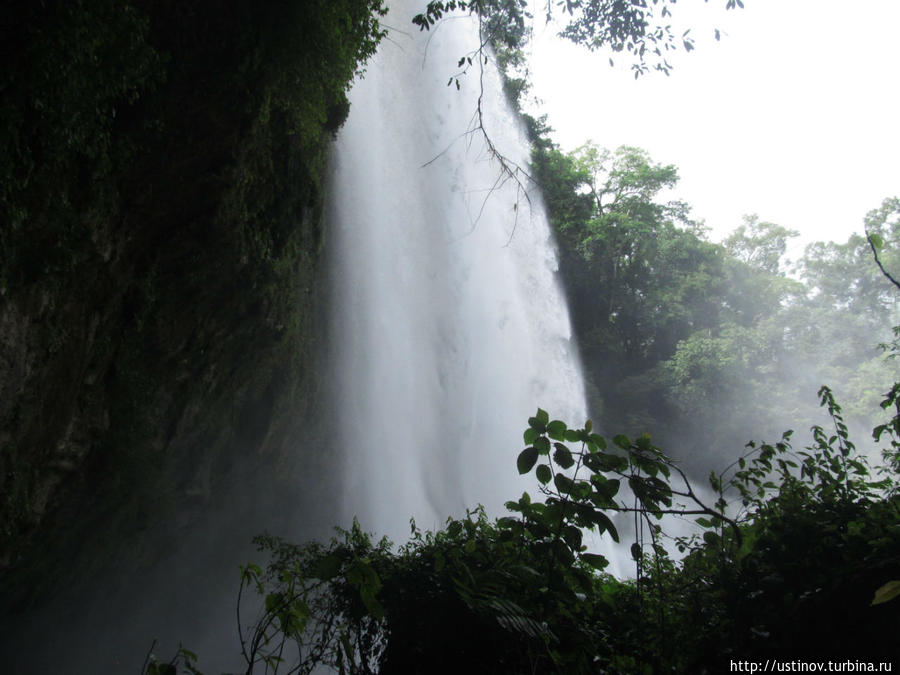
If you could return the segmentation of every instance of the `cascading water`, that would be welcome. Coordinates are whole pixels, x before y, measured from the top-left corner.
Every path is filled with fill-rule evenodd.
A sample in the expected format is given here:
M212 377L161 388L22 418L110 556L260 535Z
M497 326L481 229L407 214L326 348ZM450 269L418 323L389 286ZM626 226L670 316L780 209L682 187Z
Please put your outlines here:
M515 458L522 447L521 432L538 405L571 424L581 424L585 417L583 385L571 339L566 303L555 278L556 260L549 227L536 190L527 201L512 180L496 187L501 170L478 132L471 133L480 87L477 61L468 74L460 77L461 90L446 84L458 60L477 46L477 27L472 19L446 20L425 33L414 34L412 3L396 3L386 23L404 30L392 30L351 94L351 113L339 136L334 156L329 213L333 271L333 341L338 432L345 459L344 524L357 515L363 527L401 541L407 537L409 517L429 529L481 502L497 516L504 502L534 487L516 473ZM529 147L520 123L504 100L499 74L491 63L484 71L484 125L501 154L527 167Z
M521 432L538 406L575 425L585 418L583 386L571 340L566 304L554 276L556 261L546 217L536 191L526 200L512 181L496 187L500 169L478 133L470 133L480 88L477 67L461 79L462 91L446 84L459 57L477 45L477 30L470 20L447 20L428 33L416 34L410 22L415 10L398 2L388 20L394 29L352 92L352 111L335 147L328 210L333 286L334 427L344 463L343 513L330 512L327 504L307 520L348 523L355 515L366 529L403 541L412 515L422 527L435 527L481 502L497 516L503 503L535 485L516 474L515 459L522 446ZM153 635L161 638L162 654L180 639L201 655L203 670L213 672L242 667L233 633L234 569L253 553L234 550L269 522L236 498L233 511L215 515L215 524L201 527L179 555L121 587L117 596L106 585L92 597L94 607L77 607L79 626L63 625L64 637L54 640L44 627L59 622L59 614L48 611L37 636L41 649L19 649L20 672L133 672L133 653L139 664ZM518 120L504 102L499 74L489 66L484 73L484 123L499 151L521 166L527 166L529 148ZM199 576L206 577L203 596L197 591ZM279 514L292 511L290 505L278 505ZM263 501L253 494L254 509Z

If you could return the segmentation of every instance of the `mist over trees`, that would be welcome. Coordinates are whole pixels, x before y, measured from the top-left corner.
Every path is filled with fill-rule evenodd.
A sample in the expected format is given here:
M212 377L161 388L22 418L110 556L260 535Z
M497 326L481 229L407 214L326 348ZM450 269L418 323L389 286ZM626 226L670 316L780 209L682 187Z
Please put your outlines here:
M897 535L900 392L893 363L900 346L889 325L896 320L895 287L872 260L873 249L886 269L896 269L900 202L890 198L865 218L868 238L855 235L844 244L816 243L789 269L784 258L792 231L750 215L722 244L710 243L684 203L659 201L660 192L677 181L676 168L657 164L642 150L626 147L610 152L589 144L567 154L539 137L533 164L560 240L560 270L568 288L575 329L603 424L614 437L595 432L593 423L573 427L540 409L529 419L515 467L537 479L537 494L510 495L506 516L493 520L479 507L431 532L411 524L411 539L398 549L353 525L329 542L296 545L268 535L255 540L270 564L242 567L241 598L256 592L265 607L246 617L240 643L249 671L312 673L323 664L341 673L648 673L744 671L774 658L787 665L805 662L839 670L870 671L895 659L900 617L900 539ZM635 576L609 575L607 557L588 545L587 531L629 547ZM870 421L881 455L859 451L865 437L850 433L845 417L851 410L860 421ZM839 379L848 404L844 407L829 387L806 387L819 376ZM762 425L807 422L811 430L770 435ZM664 515L693 520L694 534L676 535ZM618 531L613 515L634 517L635 526L625 537ZM697 468L718 460L703 491ZM181 652L173 662L196 667L194 654ZM745 428L770 440L746 444ZM669 435L674 461L655 439ZM693 429L693 447L684 443L686 429Z
M815 416L817 388L826 383L835 387L852 422L871 428L873 404L898 376L897 363L885 360L879 345L888 342L898 315L893 286L873 262L866 237L854 234L846 243L811 243L797 262L785 260L789 241L798 233L751 215L719 245L706 240L704 226L691 220L689 204L664 200L664 190L676 186L677 167L655 163L642 149L623 146L612 152L589 143L568 154L553 145L538 122L534 155L534 178L541 185L560 251L560 272L569 297L573 325L589 384L589 407L602 427L637 434L649 431L661 445L692 466L714 468L716 462L735 455L748 440L790 427L809 428ZM865 229L891 243L900 239L900 203L890 198L866 216ZM888 266L898 263L895 244L884 249Z

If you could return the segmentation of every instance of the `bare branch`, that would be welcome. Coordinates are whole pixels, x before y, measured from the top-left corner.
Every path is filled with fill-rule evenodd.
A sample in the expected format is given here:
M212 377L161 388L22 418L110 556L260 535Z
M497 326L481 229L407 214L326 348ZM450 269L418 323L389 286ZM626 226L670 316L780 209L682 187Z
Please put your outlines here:
M514 181L516 188L515 217L512 230L506 245L508 246L515 234L518 224L520 198L524 197L531 209L533 205L527 184L537 184L526 169L505 155L497 147L488 129L485 118L484 101L486 89L484 80L485 76L485 67L490 60L490 37L485 35L483 16L477 14L478 23L479 45L464 58L468 64L455 75L451 77L451 81L456 80L459 87L458 78L468 72L470 65L478 64L478 94L475 111L469 128L455 139L443 150L422 165L426 168L446 153L460 138L478 135L482 138L488 156L499 164L498 176L484 198L468 234L474 231L492 194L510 181Z
M147 668L154 649L158 641L157 639L154 639L151 644L150 648L149 648L142 665L141 673L142 675L147 672Z

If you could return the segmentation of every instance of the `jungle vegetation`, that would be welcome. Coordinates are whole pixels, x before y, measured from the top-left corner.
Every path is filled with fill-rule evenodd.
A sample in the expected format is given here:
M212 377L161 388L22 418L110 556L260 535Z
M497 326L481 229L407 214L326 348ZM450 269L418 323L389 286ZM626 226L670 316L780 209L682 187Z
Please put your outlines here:
M894 658L900 623L900 525L897 481L900 413L895 361L895 290L885 274L897 270L898 199L888 199L866 218L867 237L810 246L794 270L782 260L790 230L752 217L721 245L708 242L686 206L659 197L678 175L634 147L609 151L590 145L566 154L549 142L544 122L532 120L535 179L544 191L560 248L561 268L590 382L595 424L556 420L541 409L528 422L516 467L540 486L534 494L510 495L509 515L493 520L477 507L434 533L411 527L411 540L399 549L353 526L329 543L292 544L264 534L257 540L265 565L248 564L239 573L239 641L249 672L310 672L321 663L347 673L717 672L734 660L773 658L883 660ZM33 602L38 584L66 586L73 549L104 559L110 542L211 501L247 446L270 458L312 415L315 270L321 245L322 178L328 139L346 117L348 84L384 35L379 0L336 0L273 4L88 0L11 1L0 10L0 316L2 320L0 476L4 608ZM693 43L664 29L673 2L572 1L547 3L547 12L570 14L567 35L590 48L605 46L635 56L635 73L666 69L665 52ZM501 59L513 65L531 19L522 0L432 2L416 21L423 29L449 11L476 11ZM805 441L788 432L762 442L773 404L795 423L810 415L793 390L816 391L823 410ZM610 576L603 552L588 547L590 531L626 545L635 563L633 579ZM203 658L183 649L169 662L147 657L147 673L199 672ZM746 449L732 464L698 479L699 459L724 447ZM697 535L667 540L665 517L688 516L701 528ZM867 419L877 452L858 452L849 419ZM839 395L803 378L813 372L803 355L814 354ZM130 554L150 565L160 552L148 546ZM627 532L618 523L623 513L634 519ZM325 462L310 463L313 480Z

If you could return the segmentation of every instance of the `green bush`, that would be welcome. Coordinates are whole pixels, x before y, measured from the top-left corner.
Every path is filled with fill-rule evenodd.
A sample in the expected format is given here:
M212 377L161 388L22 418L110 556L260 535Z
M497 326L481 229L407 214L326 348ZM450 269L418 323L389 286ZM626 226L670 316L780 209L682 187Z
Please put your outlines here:
M753 444L725 475L710 476L717 503L705 504L682 471L645 436L634 440L618 435L609 443L586 427L574 430L540 410L531 418L517 462L519 473L534 472L544 499L535 501L527 494L506 505L511 515L490 522L481 507L431 533L412 525L410 541L396 550L386 539L376 542L356 524L328 543L291 544L266 534L255 541L270 558L266 569L251 564L242 569L238 607L248 671L309 673L324 663L342 673L586 673L721 672L731 660L890 660L894 654L900 604L893 599L900 574L900 512L894 462L900 429L900 387L895 387L882 404L895 415L876 435L889 438L886 463L873 471L851 442L838 405L826 387L819 393L834 433L815 426L811 445L795 453L788 432L777 444ZM631 549L638 573L634 580L619 580L603 572L608 560L583 546L584 529L619 537L610 515L630 512L639 524ZM664 544L663 515L675 513L694 516L703 533L675 541L686 557L674 561ZM248 590L261 596L261 612L248 623L244 608Z

